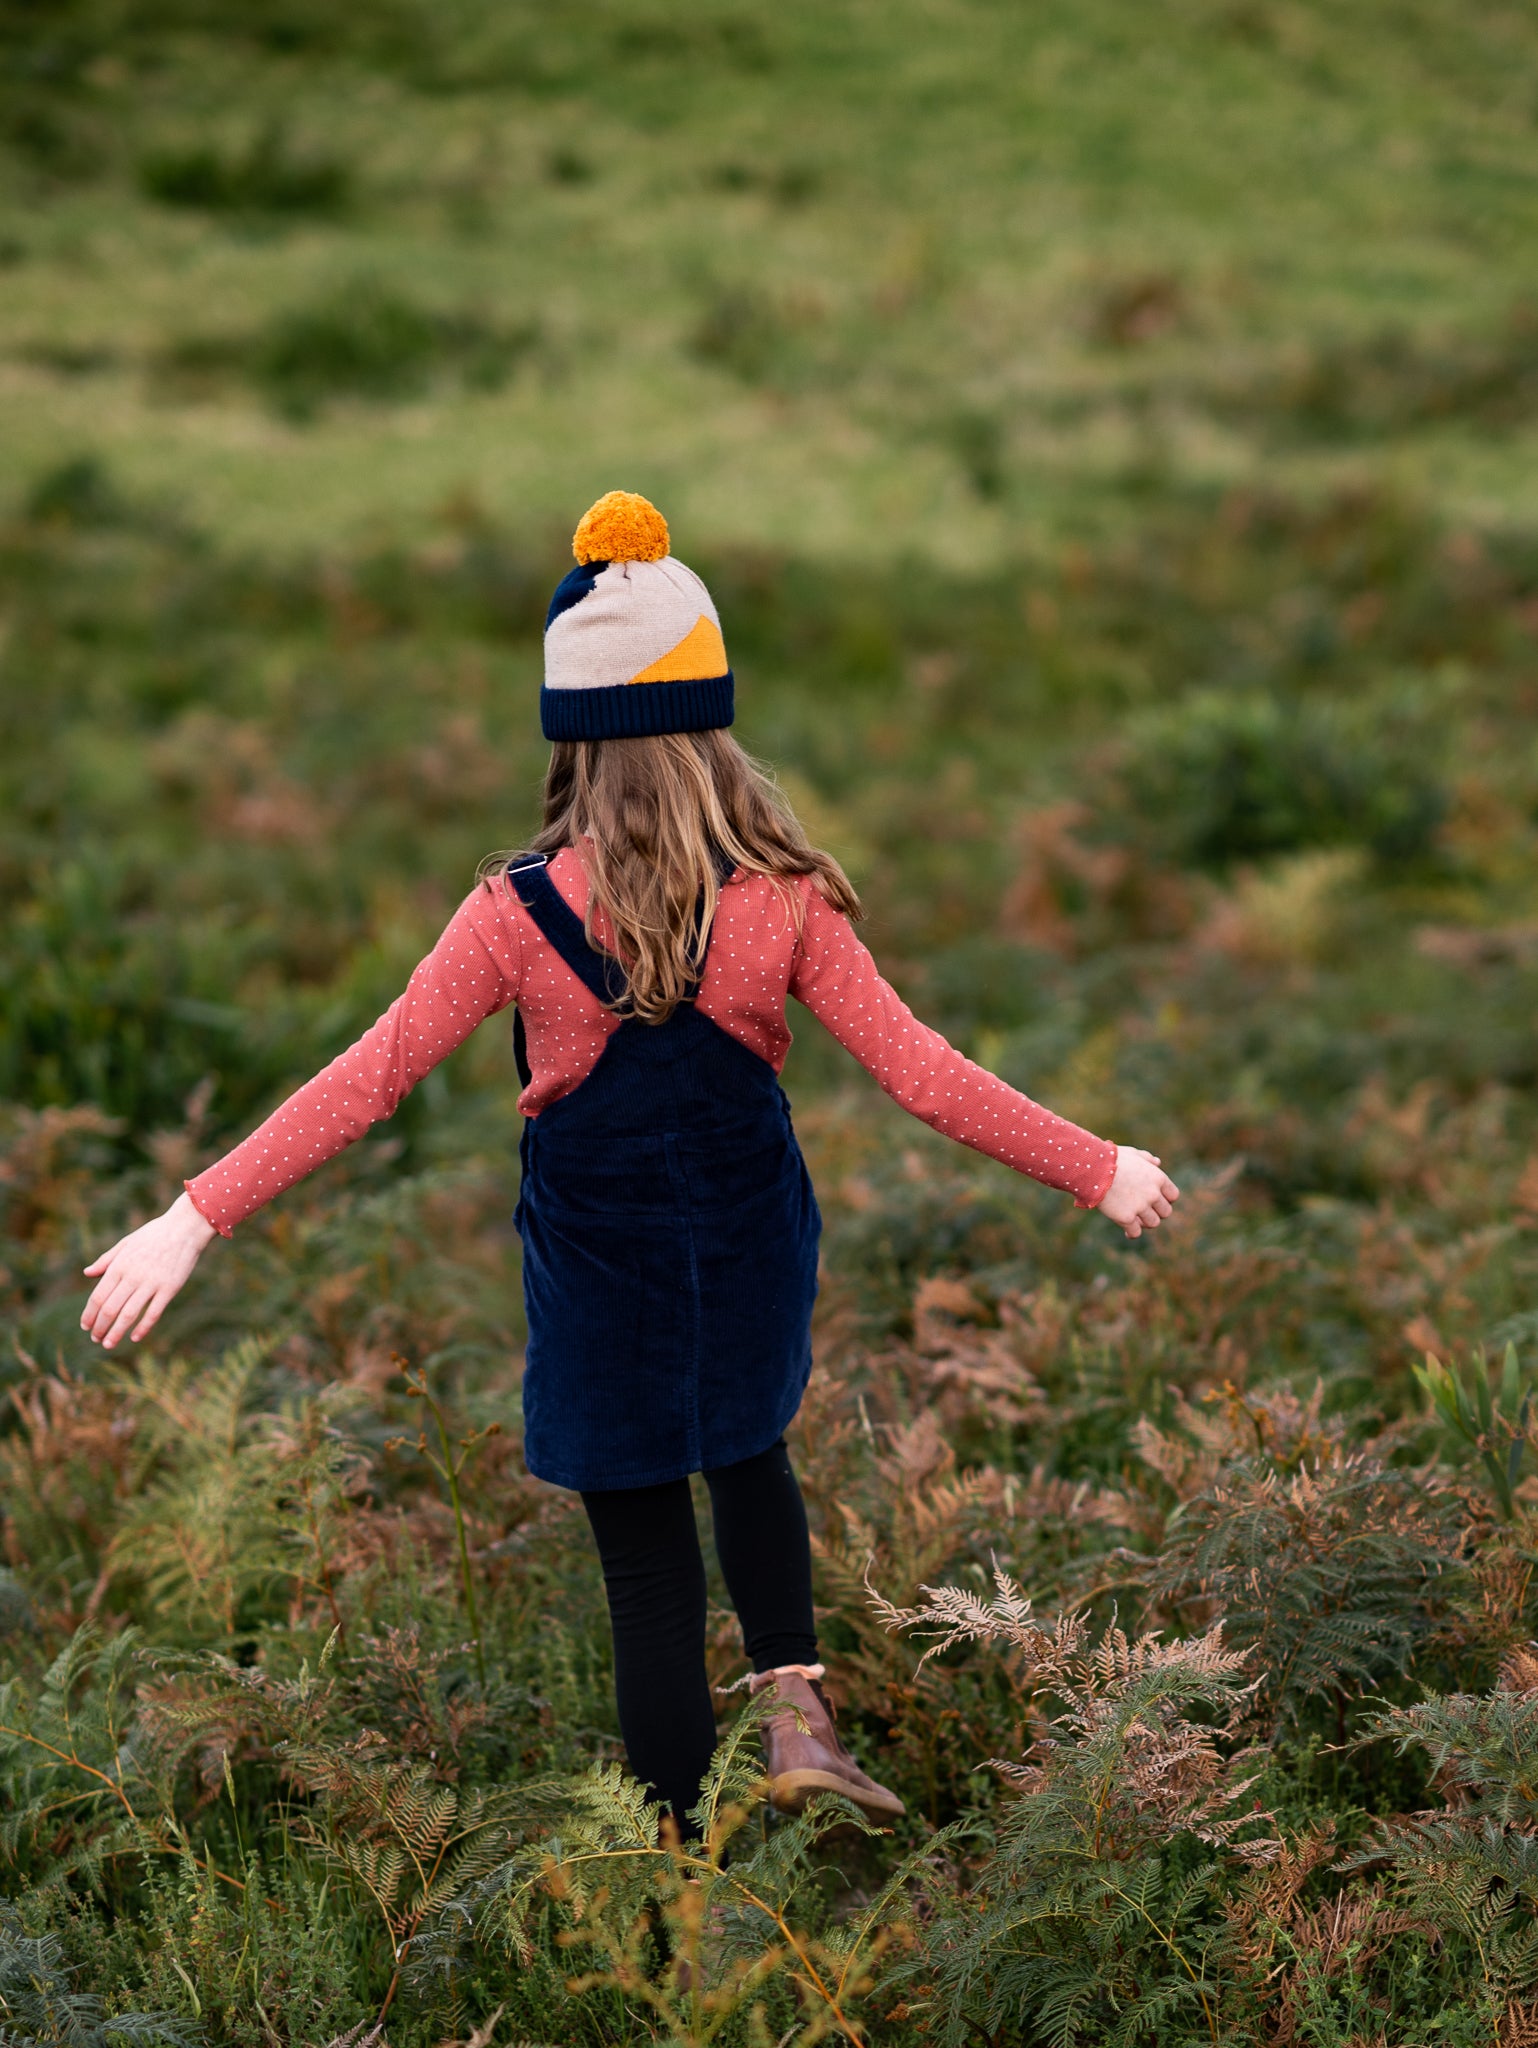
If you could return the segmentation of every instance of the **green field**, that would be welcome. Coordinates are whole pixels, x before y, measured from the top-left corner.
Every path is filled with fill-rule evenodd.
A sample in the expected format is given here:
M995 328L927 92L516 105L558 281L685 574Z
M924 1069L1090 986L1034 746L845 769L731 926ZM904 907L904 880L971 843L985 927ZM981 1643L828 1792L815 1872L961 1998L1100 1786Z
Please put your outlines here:
M426 0L0 0L0 1300L0 2046L168 2041L248 2048L880 2043L1519 2048L1538 2023L1538 1045L1538 18L1413 0L1039 4L532 7ZM911 1808L895 1839L768 1819L738 1698L724 1695L717 1826L697 1888L663 1855L619 1770L602 1593L580 1512L520 1466L514 1063L500 1022L452 1058L379 1133L216 1247L147 1347L105 1359L80 1335L81 1265L374 1020L494 848L519 845L537 814L540 627L576 515L613 485L651 494L717 598L739 683L739 729L862 890L870 945L913 1005L989 1068L1102 1133L1159 1150L1187 1191L1177 1223L1143 1245L913 1125L801 1014L787 1079L828 1222L817 1375L794 1444L813 1515L827 1656L853 1747ZM422 1374L462 1468L457 1503L420 1448ZM744 1666L719 1584L711 1668L725 1686Z
M1012 558L1024 538L1112 518L1134 472L1174 486L1319 485L1369 468L1470 517L1532 517L1531 331L1510 329L1538 268L1532 23L1524 10L1373 0L1350 11L1234 0L1009 7L966 0L846 8L604 5L562 12L469 0L362 7L344 23L317 0L275 0L244 15L213 0L75 0L7 9L5 290L0 308L0 433L21 474L89 445L123 476L239 545L337 545L380 530L411 535L449 499L472 495L519 538L545 541L618 474L665 502L688 545L763 544L881 564L910 551L957 568ZM325 395L300 426L240 369L284 320L343 303L363 281L433 315L486 322L512 345L467 378L429 348L386 410ZM1509 402L1474 391L1493 357Z

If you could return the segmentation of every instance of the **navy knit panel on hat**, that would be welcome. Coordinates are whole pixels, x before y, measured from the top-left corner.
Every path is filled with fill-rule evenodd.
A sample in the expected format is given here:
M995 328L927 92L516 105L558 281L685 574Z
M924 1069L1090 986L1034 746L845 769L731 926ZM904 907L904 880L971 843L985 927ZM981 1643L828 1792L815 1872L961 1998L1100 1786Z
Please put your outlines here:
M734 680L730 670L722 677L649 683L632 683L583 689L542 689L540 701L542 731L547 740L590 740L642 736L730 727L734 718Z
M580 564L567 573L555 590L548 608L545 624L546 632L557 617L577 604L594 588L597 578L609 565L606 561L596 560Z

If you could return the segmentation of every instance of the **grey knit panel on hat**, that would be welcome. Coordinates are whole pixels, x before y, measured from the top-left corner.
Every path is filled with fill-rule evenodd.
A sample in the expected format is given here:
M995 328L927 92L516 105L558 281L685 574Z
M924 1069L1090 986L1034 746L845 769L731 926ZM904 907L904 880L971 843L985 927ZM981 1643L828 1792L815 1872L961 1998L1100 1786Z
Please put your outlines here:
M719 628L718 615L702 580L678 560L669 557L653 562L613 562L599 573L590 592L551 621L545 637L545 688L552 690L583 690L629 684L678 646L704 616Z

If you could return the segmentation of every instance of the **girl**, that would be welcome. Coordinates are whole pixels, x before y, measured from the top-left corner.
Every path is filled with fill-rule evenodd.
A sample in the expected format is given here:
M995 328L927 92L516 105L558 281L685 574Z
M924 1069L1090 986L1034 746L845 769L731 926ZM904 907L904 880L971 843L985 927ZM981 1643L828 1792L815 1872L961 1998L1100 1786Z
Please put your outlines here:
M616 491L586 513L547 618L541 728L552 743L542 827L529 854L491 864L385 1017L231 1152L193 1180L167 1213L128 1235L84 1270L98 1280L81 1323L106 1348L151 1331L207 1244L361 1136L485 1018L513 1004L524 1122L518 1214L529 1337L522 1397L529 1471L580 1493L598 1543L613 1631L617 1707L632 1767L686 1833L716 1733L703 1656L707 1590L688 1477L705 1474L718 1554L759 1688L774 1688L765 1736L774 1803L797 1812L816 1789L841 1791L879 1821L901 1816L901 1801L862 1772L839 1741L820 1683L806 1514L783 1439L808 1379L820 1218L777 1077L790 1043L783 1000L795 994L905 1109L938 1130L1102 1211L1132 1238L1169 1216L1178 1191L1151 1154L1111 1144L1042 1109L963 1057L907 1010L853 932L860 905L838 863L811 846L772 784L728 737L735 691L716 611L701 580L670 556L666 522L645 499Z

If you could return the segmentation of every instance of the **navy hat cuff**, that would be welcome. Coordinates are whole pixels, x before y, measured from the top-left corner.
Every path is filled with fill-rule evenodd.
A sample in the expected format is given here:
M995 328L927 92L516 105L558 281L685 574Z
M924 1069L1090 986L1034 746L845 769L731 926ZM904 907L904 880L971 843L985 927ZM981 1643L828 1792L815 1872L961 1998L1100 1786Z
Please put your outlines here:
M734 720L734 680L731 671L720 677L651 683L630 683L586 689L542 687L540 701L542 731L547 740L592 740L656 735L728 727Z

